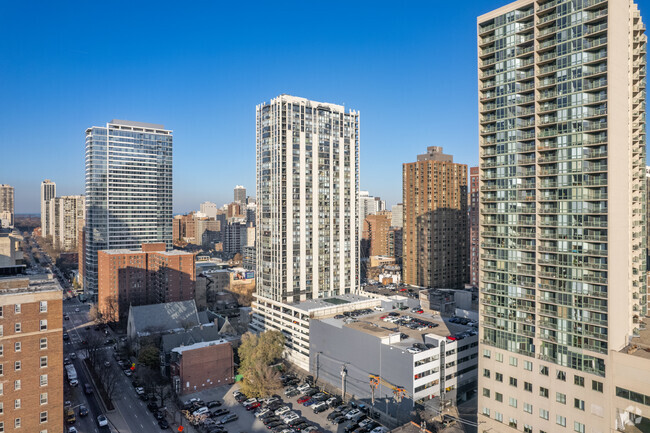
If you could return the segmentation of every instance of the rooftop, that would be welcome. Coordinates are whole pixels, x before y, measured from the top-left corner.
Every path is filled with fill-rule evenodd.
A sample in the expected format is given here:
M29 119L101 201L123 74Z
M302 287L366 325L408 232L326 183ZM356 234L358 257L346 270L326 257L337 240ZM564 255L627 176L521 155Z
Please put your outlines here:
M51 291L60 291L62 290L56 279L54 279L52 274L39 274L37 275L21 275L5 277L0 277L0 295L3 295L42 292Z
M621 352L627 353L630 355L636 356L647 359L650 359L650 329L645 329L640 331L639 337L632 338L630 344L621 350Z
M374 299L354 294L344 294L333 297L325 298L313 299L291 304L294 308L307 312L312 312L318 310L325 309L342 305L360 303L364 303L368 301L372 301ZM349 309L354 309L352 304Z
M145 335L154 332L165 332L199 325L200 321L194 300L189 301L173 302L139 306L131 306L129 312L129 322L133 322L134 330L137 334Z
M107 123L111 124L140 127L144 128L165 129L164 125L160 124L147 123L143 122L132 121L126 120L113 119Z
M426 313L413 313L409 310L399 311L400 317L409 317L414 320L420 320L439 325L433 328L427 328L423 330L412 329L408 327L385 321L381 318L387 316L388 312L375 312L353 318L332 318L320 319L325 323L339 327L346 327L360 331L379 338L383 338L398 333L405 334L406 338L390 344L401 349L406 349L410 347L415 343L423 343L425 335L431 335L438 339L442 339L452 335L475 329L471 327L449 322L448 318L442 318L438 315Z

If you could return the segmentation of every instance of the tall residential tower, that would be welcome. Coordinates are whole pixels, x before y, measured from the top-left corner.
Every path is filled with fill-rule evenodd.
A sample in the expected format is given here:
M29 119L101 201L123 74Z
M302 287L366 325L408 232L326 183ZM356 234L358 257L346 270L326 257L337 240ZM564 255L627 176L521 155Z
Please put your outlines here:
M50 180L46 178L41 184L40 200L41 208L41 236L44 237L51 236L50 229L51 222L50 221L50 215L49 200L53 199L56 195L56 184Z
M479 401L479 431L543 431L610 432L636 416L636 406L618 390L649 393L650 371L636 382L628 377L635 369L621 367L631 350L625 349L633 337L641 336L646 309L645 254L645 106L646 36L637 6L630 0L519 0L478 18L478 63L480 131L480 302L481 331ZM645 417L650 411L650 400L645 396ZM636 367L650 364L639 357Z
M5 227L13 227L14 225L15 212L14 201L14 187L9 185L4 184L0 184L0 228Z
M285 324L277 319L273 309L281 305L357 292L359 288L359 250L360 230L358 214L359 180L359 113L339 105L312 101L287 95L282 95L257 107L257 202L256 225L257 282L252 329L285 329ZM309 352L289 338L288 345L305 363ZM287 328L294 327L289 320Z
M134 249L145 243L164 242L169 249L172 243L172 132L161 125L120 120L113 120L104 126L87 128L86 133L86 238L84 288L87 294L97 295L97 251L107 249Z

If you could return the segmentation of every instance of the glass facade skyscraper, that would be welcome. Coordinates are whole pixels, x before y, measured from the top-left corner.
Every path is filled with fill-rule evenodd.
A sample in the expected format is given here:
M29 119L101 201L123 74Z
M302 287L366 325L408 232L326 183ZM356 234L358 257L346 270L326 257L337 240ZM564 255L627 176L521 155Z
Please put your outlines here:
M138 249L142 243L163 242L171 249L172 243L172 132L161 125L112 119L106 126L87 128L86 136L86 237L84 289L88 295L97 295L97 251L107 249Z
M480 257L481 375L479 387L479 410L484 430L507 431L504 425L525 431L557 431L558 426L573 426L576 431L609 431L614 423L602 393L612 393L612 355L639 334L646 311L645 178L645 104L646 38L637 5L627 0L520 0L478 18L478 43L480 138Z

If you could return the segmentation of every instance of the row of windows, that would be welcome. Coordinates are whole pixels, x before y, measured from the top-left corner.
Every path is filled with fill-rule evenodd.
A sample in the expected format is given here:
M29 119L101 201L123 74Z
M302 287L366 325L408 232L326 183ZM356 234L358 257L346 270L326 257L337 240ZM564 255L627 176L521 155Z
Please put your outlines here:
M44 319L39 321L39 330L42 331L46 331L47 329L47 321L48 320ZM21 322L18 322L14 323L14 332L17 333L21 333L22 331L22 324ZM4 326L0 324L0 336L4 336Z
M48 412L46 411L40 413L39 418L41 424L49 422L48 421ZM22 427L22 423L21 418L15 418L14 421L14 428L17 429ZM0 422L0 433L4 433L5 431L5 422ZM47 430L41 430L40 433L47 433Z
M40 349L42 350L47 349L47 338L41 338L40 341ZM18 341L14 343L14 352L21 352L22 346L22 342ZM1 358L4 354L4 345L0 343L0 356Z
M40 359L40 368L46 368L48 365L48 357L46 356L41 356ZM18 371L21 370L21 361L15 361L14 364L14 371ZM4 363L0 363L0 376L4 376ZM2 394L1 390L0 392L0 396ZM20 383L19 379L17 382ZM0 386L0 391L1 389L1 384Z
M556 415L556 424L563 427L566 427L567 423L566 417L560 415ZM574 431L580 433L585 433L585 425L579 422L575 421L574 424ZM550 416L548 411L540 408L539 415L541 419L549 420ZM508 423L509 427L518 428L518 421L514 418L510 417ZM503 414L495 410L494 415L494 419L498 421L503 423ZM533 433L533 428L530 424L525 424L523 429L524 433ZM482 413L486 416L490 417L490 409L485 407L484 406ZM540 429L539 433L547 433Z
M40 405L44 405L48 403L48 394L46 393L41 393L40 396ZM21 399L15 399L14 402L14 409L20 409L21 407ZM4 414L4 403L0 401L0 414Z
M39 313L43 313L47 312L47 301L40 301L39 304ZM15 304L14 307L14 314L20 314L22 311L22 304ZM4 318L4 307L6 306L0 306L0 318Z

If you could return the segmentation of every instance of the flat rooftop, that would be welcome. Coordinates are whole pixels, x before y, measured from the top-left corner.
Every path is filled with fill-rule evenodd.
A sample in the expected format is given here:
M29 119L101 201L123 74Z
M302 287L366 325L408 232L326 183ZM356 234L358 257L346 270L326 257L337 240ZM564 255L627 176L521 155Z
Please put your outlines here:
M438 325L437 327L425 329L421 331L394 323L384 321L382 317L386 316L389 312L375 312L353 318L333 318L319 319L323 322L338 327L347 327L380 338L387 337L398 332L407 336L398 342L390 344L401 349L406 349L410 347L415 343L424 343L424 335L433 335L442 338L474 329L476 329L471 327L449 322L447 318L441 318L441 316L428 313L413 313L408 310L399 311L400 317L410 316L414 321L418 319Z
M9 295L51 291L57 291L61 292L62 290L56 279L54 279L52 274L39 274L37 275L20 275L5 277L0 277L0 295Z
M630 344L621 350L620 352L627 353L632 356L636 356L647 359L650 359L650 329L645 329L640 331L640 336L632 338Z
M339 306L348 305L352 308L355 303L363 303L374 300L374 299L355 294L343 294L333 297L308 300L296 303L290 305L294 308L307 312L321 309L325 309ZM380 300L376 300L378 304ZM360 305L359 308L363 308Z

